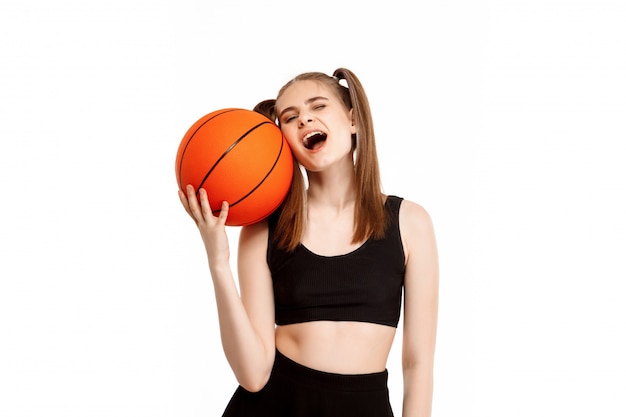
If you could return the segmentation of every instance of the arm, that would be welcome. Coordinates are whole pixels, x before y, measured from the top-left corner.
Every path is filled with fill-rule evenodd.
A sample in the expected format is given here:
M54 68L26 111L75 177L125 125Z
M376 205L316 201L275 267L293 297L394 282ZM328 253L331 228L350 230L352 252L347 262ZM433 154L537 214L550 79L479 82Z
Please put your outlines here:
M432 223L429 215L421 206L405 200L401 206L400 223L406 258L403 341L402 350L402 361L404 384L403 417L431 417L433 386L433 372L438 306L438 287L439 277L437 248Z
M248 391L258 391L263 387L269 378L274 359L274 317L272 284L269 269L265 260L267 245L267 224L263 222L242 228L239 242L238 271L241 295L237 289L229 262L229 247L226 235L225 224L228 212L228 205L223 203L219 216L213 216L205 190L200 189L198 202L193 188L187 188L187 194L179 193L182 204L198 226L205 246L215 293L222 344L227 359L240 385Z

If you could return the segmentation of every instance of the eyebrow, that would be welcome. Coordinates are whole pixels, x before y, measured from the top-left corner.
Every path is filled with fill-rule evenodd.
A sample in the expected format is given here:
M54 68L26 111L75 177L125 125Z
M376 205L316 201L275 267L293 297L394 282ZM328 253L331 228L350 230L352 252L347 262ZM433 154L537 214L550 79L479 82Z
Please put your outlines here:
M324 100L326 101L330 100L326 97L322 96L317 96L310 98L305 101L305 105L307 105L314 102L318 100ZM283 115L285 113L292 110L295 110L296 108L295 106L291 106L282 110L278 115L278 119L280 119Z

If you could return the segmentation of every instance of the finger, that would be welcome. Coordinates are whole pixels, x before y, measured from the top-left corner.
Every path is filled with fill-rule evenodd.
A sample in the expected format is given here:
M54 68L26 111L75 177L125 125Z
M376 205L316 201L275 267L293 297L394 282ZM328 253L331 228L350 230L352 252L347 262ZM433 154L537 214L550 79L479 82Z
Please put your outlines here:
M190 210L191 216L197 221L201 221L204 219L200 205L196 196L195 190L192 185L187 185L186 189L187 193L187 198Z
M185 210L190 216L192 215L189 207L189 203L187 198L185 194L182 190L178 190L178 195L181 202Z
M225 224L228 214L229 210L229 206L227 201L223 201L221 207L218 218L221 224Z
M203 217L206 219L213 217L213 215L208 197L207 193L205 189L201 188L198 192L199 196L200 204L202 211Z

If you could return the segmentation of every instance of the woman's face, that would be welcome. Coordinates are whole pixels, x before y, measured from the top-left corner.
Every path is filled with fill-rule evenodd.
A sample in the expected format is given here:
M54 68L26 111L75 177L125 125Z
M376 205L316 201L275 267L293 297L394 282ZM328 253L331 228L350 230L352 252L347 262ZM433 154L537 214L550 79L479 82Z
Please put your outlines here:
M322 83L310 79L296 82L287 88L277 100L276 105L276 110L281 129L297 160L309 171L322 171L327 167L340 161L345 162L347 158L352 165L352 136L356 131L352 116L352 110L346 108L334 91Z

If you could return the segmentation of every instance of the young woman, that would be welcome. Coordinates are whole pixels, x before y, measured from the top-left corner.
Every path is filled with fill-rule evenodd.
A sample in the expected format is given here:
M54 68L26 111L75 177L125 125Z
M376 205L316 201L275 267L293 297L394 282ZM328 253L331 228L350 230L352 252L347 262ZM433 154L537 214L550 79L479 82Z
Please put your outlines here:
M280 90L276 100L262 101L254 108L278 123L298 164L305 169L306 181L298 168L286 201L266 220L241 228L238 252L239 292L229 265L229 247L224 227L229 205L223 202L219 216L214 216L205 191L189 186L178 194L184 207L199 228L205 246L216 297L222 343L227 360L240 384L222 416L289 416L392 417L387 384L387 361L403 306L402 363L404 386L403 417L426 417L431 415L434 355L438 304L438 257L432 222L426 210L414 202L382 194L370 106L360 81L350 70L339 68L332 77L322 73L304 73L291 80Z

